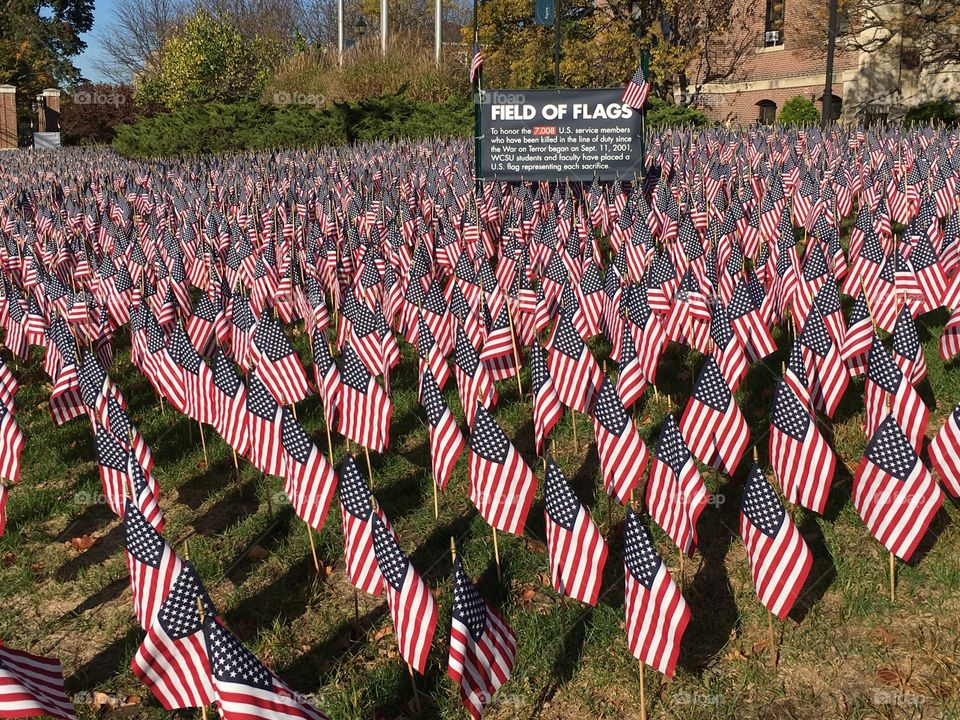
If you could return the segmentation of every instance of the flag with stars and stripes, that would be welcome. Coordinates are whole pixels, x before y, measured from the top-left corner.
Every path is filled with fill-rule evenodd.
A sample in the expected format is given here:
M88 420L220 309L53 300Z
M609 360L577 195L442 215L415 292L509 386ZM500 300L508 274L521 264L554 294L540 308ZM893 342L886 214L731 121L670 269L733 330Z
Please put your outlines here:
M249 447L249 431L251 426L247 413L247 392L243 380L239 377L232 361L219 346L214 353L212 364L212 382L211 393L214 410L214 427L224 440L237 454L246 456Z
M816 408L829 417L833 416L849 382L850 376L835 343L831 339L819 308L814 304L811 308L802 329L797 338L797 342L801 347L810 385L811 397Z
M461 701L474 720L480 720L485 706L492 700L498 688L508 680L512 671L516 647L516 636L499 612L485 601L464 570L459 557L453 564L453 600L451 614L450 648L447 675L460 686Z
M0 717L15 718L38 716L49 716L58 720L77 720L72 703L66 694L61 664L59 660L41 657L5 646L0 645Z
M0 403L0 480L6 480L12 483L18 482L21 466L20 456L25 445L25 437L14 416L12 401L10 404Z
M557 592L590 605L596 604L602 580L602 574L608 552L605 541L592 520L587 510L580 502L553 457L548 456L544 484L544 506L545 526L552 585Z
M787 500L800 505L819 514L823 514L836 466L836 457L816 425L815 420L808 407L798 398L791 385L782 380L778 380L770 416L771 423L769 443L769 457L776 477Z
M729 313L722 303L717 301L713 306L710 324L710 353L716 361L731 391L736 391L748 368L747 356L743 345L738 335L734 332Z
M337 478L332 467L289 408L282 408L281 431L281 443L283 462L284 491L298 517L319 532L323 527L329 506L337 485Z
M103 426L96 423L94 433L94 449L101 481L105 497L109 506L114 513L122 518L127 492L128 451L123 443ZM1 413L4 407L0 406Z
M550 375L561 401L568 407L582 413L589 412L603 379L600 368L589 349L567 315L561 313L548 350L548 364Z
M549 372L545 352L536 338L530 350L530 374L532 391L535 446L538 455L542 453L545 440L562 416L563 408Z
M378 567L373 547L372 530L370 519L372 510L371 495L367 480L362 474L352 455L346 454L340 463L338 471L340 501L344 539L345 568L348 579L358 589L375 596L379 595L383 588L383 578Z
M841 347L841 356L851 375L855 377L863 374L866 370L866 356L869 351L874 331L865 294L861 288L852 307Z
M49 407L51 417L55 425L59 427L70 420L80 416L84 413L86 408L81 395L77 367L74 363L69 363L61 366L50 394Z
M666 533L682 552L691 555L697 543L696 527L699 516L708 503L709 494L698 471L692 454L684 441L673 415L669 413L663 422L653 457L646 493L646 505L652 518Z
M489 370L485 364L480 361L480 357L462 325L458 324L455 336L454 361L454 374L467 425L472 425L474 418L474 408L478 397L487 410L498 402L498 394Z
M341 411L337 417L337 431L352 441L377 452L383 453L389 443L389 430L392 413L392 404L389 397L348 342L344 345L341 360Z
M124 532L127 562L132 590L135 615L143 628L149 630L157 613L182 565L181 560L160 534L147 520L131 501L127 498L123 516Z
M173 329L169 343L171 348L175 347L176 351L171 354L180 373L184 396L186 414L201 424L214 424L215 412L212 386L213 382L212 373L209 367L200 356L183 327L178 324Z
M151 691L165 709L171 710L205 706L214 702L214 693L211 680L209 660L203 640L200 608L202 603L203 616L215 615L216 611L201 580L190 562L184 561L167 597L160 606L155 620L131 661L132 671Z
M960 404L958 404L945 420L943 425L929 444L929 455L933 466L948 492L955 498L960 498Z
M614 386L608 378L604 377L593 408L592 417L597 446L597 450L605 488L608 494L622 504L629 502L631 492L642 474L648 461L648 451L632 422Z
M126 452L129 487L134 503L146 519L158 532L162 532L165 522L165 517L159 505L159 486L151 473L145 471L133 452Z
M870 532L891 552L904 561L909 560L942 503L943 495L893 415L889 413L878 427L870 441L854 477L853 488L854 505Z
M284 331L280 321L265 309L255 327L251 349L251 357L258 370L264 384L283 405L295 403L308 397L311 393L306 374L298 357Z
M915 322L908 306L904 305L897 317L892 336L892 356L894 361L911 384L916 385L926 376L927 368Z
M623 103L636 110L641 110L646 102L650 89L650 85L642 66L639 66L629 81L624 88L621 100Z
M536 479L533 473L487 409L477 402L470 437L470 450L469 473L470 483L469 496L481 515L493 528L516 535L522 533L536 487Z
M642 519L633 509L627 508L624 529L625 606L626 623L625 628L629 648L634 657L669 677L673 676L682 638L690 619L690 609L653 544L652 538Z
M251 369L248 378L245 406L249 441L249 459L260 471L270 475L281 476L283 472L283 453L281 443L281 408L276 399L261 380L257 369Z
M433 478L440 490L444 492L457 460L465 446L465 440L430 368L424 366L420 401L426 413L429 426L429 435L431 458L431 466Z
M416 672L424 673L437 620L437 606L430 588L420 576L400 547L397 538L379 506L372 514L370 522L376 561L383 578L388 603L401 656Z
M749 428L715 360L711 357L707 357L685 408L679 427L684 440L690 450L698 459L716 469L722 469L728 474L733 474L749 441Z
M212 614L206 614L203 623L203 638L209 660L214 695L222 720L326 720L326 716L312 705L303 694L293 690L266 667Z
M865 433L868 438L873 436L888 414L892 415L903 431L917 453L921 450L929 417L929 412L922 398L894 362L890 354L874 333L868 356L866 380L864 387L864 404L866 412Z
M763 606L782 620L787 616L801 591L812 564L812 555L802 536L758 466L754 465L750 470L742 496L740 518L740 535L743 540L756 592Z

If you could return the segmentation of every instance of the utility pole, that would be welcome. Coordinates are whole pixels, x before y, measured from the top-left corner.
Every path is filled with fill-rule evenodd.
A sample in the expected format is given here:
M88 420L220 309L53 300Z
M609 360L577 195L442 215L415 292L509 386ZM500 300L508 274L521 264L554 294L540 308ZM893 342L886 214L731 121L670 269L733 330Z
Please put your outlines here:
M338 43L338 63L342 68L343 64L344 44L344 0L337 0L337 21Z
M381 51L382 55L385 55L387 50L388 30L388 7L387 0L381 0L380 7L380 23Z
M829 0L828 37L825 86L823 95L821 125L825 128L830 124L832 117L832 100L833 70L837 28L837 0Z
M442 43L442 0L435 0L435 58L435 63L436 67L440 67Z

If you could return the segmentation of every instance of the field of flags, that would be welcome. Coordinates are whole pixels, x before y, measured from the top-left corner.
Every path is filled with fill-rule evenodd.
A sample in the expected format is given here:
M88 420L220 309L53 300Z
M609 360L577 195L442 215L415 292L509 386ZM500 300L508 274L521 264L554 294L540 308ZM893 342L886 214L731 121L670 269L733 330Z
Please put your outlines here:
M97 149L0 156L0 525L29 531L16 514L21 493L38 479L20 471L32 439L16 401L18 390L45 386L45 411L58 434L84 428L79 456L95 459L103 496L121 528L137 635L128 663L153 708L214 710L227 720L340 717L306 686L293 687L230 628L187 544L168 533L163 458L136 420L147 412L186 424L204 454L228 453L213 481L228 487L246 473L276 479L308 542L309 570L353 589L337 598L348 616L383 603L411 703L377 717L436 717L433 695L455 686L463 716L481 717L537 648L510 624L528 591L508 582L512 554L533 537L549 592L567 608L617 607L622 629L607 651L631 659L639 673L618 680L635 688L645 715L655 681L643 667L672 678L703 602L691 608L704 526L719 487L736 507L739 534L774 668L782 626L820 576L802 521L849 502L860 519L860 544L876 544L884 560L867 571L895 602L897 570L922 563L960 492L960 396L945 408L928 378L928 362L952 376L960 349L960 135L943 129L665 131L648 139L647 176L593 184L473 182L470 143L442 140L137 163ZM431 510L442 551L425 563L391 521L393 504L378 474L405 449L396 404L409 395L428 444L415 494ZM74 718L58 660L0 645L0 718L36 714ZM467 519L486 524L487 567L459 551ZM860 458L841 457L835 425L860 412ZM122 381L130 366L149 400L139 407ZM922 351L928 327L941 327L935 358ZM458 521L444 529L456 492Z

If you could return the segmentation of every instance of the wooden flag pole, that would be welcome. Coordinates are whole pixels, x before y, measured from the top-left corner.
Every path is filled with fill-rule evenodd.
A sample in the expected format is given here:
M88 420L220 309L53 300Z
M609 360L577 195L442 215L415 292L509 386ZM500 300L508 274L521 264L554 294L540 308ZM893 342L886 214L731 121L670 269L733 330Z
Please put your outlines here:
M644 664L642 660L639 660L639 676L640 698L640 716L641 720L646 720L647 716L646 708L645 689Z
M895 592L895 556L892 550L889 554L889 565L890 587L890 601L894 603L896 599Z
M510 307L509 300L505 298L504 300L507 311L509 324L511 333L513 354L517 370L517 375L516 375L518 391L518 399L522 400L523 396L520 373L521 369L521 365L516 335L512 318L512 314Z
M497 574L498 582L501 581L501 570L499 549L497 531L495 527L492 527L494 554Z
M197 421L200 436L203 455L205 468L209 468L209 464L206 445L205 440L202 423L199 421Z
M777 645L772 611L768 610L768 633L771 652L771 663L773 671L777 672L778 656L778 649Z
M422 711L419 695L415 679L414 671L411 664L407 663L408 672L410 677L411 685L413 692L413 697L417 714L420 715Z
M431 483L433 487L433 498L434 506L435 520L438 520L439 514L439 505L437 483L435 479L431 477Z
M364 451L366 459L366 463L368 468L368 476L369 486L372 491L373 487L373 475L371 462L368 448L364 445Z
M307 531L312 557L315 569L319 575L320 569L320 565L318 560L312 528L309 523L304 522Z
M573 433L574 447L574 451L577 456L579 453L579 448L577 435L576 418L576 411L570 407L572 429Z
M332 466L334 462L332 451L332 444L330 428L329 415L327 411L326 403L324 406L324 417L325 429L328 446L328 460Z

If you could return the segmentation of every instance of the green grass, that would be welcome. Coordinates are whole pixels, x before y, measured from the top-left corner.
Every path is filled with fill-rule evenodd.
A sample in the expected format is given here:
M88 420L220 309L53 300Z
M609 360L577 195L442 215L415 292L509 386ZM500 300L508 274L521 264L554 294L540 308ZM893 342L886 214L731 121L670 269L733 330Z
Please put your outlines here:
M605 500L588 418L577 415L578 447L574 447L571 418L567 413L553 433L555 457L611 546L599 602L593 609L559 597L550 587L543 527L542 485L522 537L499 536L502 580L497 581L491 532L467 498L467 452L461 457L435 520L426 424L416 399L416 363L406 346L403 362L392 378L394 408L390 454L371 454L376 495L417 568L436 591L440 616L426 675L416 679L422 708L417 714L406 668L399 657L384 599L357 596L343 574L341 516L335 503L315 541L323 569L315 574L305 527L284 502L279 478L264 478L243 460L237 477L229 449L210 427L204 429L210 467L204 466L197 426L168 408L161 410L147 382L130 367L125 349L110 372L130 404L132 417L153 449L167 523L164 535L183 553L184 543L228 625L291 686L312 697L332 718L466 718L455 685L445 676L451 593L450 537L486 597L502 609L519 638L514 675L487 710L490 718L639 717L639 667L627 650L623 627L622 508ZM897 564L898 599L889 602L886 552L869 534L850 503L851 478L866 442L863 433L862 380L851 383L831 432L840 461L825 518L796 508L792 511L816 559L795 617L778 624L779 668L770 669L766 614L756 599L737 529L738 502L749 455L733 479L705 470L705 480L718 499L701 516L699 551L685 564L684 592L692 611L674 680L668 681L649 668L645 672L647 705L652 718L956 717L960 712L960 511L948 498L917 561ZM129 661L143 635L133 616L120 525L104 504L89 504L101 491L85 418L54 429L45 405L50 390L37 358L14 369L21 382L16 414L28 437L20 486L11 489L7 533L0 541L0 638L12 646L62 658L69 691L88 701L95 690L123 699L138 696L125 715L148 719L169 717L129 671ZM660 366L657 397L649 390L635 411L644 439L651 448L670 405L680 413L702 359L669 347ZM939 361L935 344L946 315L939 312L920 321L930 380L924 396L933 400L930 434L960 399L960 371ZM737 395L764 463L772 387L786 353L782 351L752 368ZM501 382L496 417L541 479L543 463L534 455L529 397L519 401L516 382ZM313 397L298 406L298 415L323 451L327 449L322 407ZM656 543L676 578L678 553L663 533L653 527ZM452 379L445 394L462 423L462 412ZM89 534L98 542L84 551L71 546L70 540ZM333 434L334 456L343 456L345 441ZM77 707L84 718L98 716L93 704ZM309 360L305 336L297 335L302 360ZM607 357L607 344L595 342L597 357ZM175 715L199 718L199 709Z

